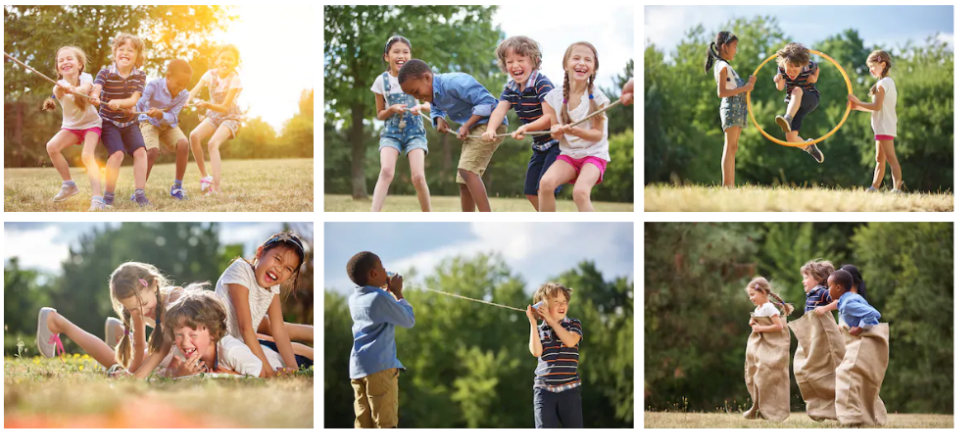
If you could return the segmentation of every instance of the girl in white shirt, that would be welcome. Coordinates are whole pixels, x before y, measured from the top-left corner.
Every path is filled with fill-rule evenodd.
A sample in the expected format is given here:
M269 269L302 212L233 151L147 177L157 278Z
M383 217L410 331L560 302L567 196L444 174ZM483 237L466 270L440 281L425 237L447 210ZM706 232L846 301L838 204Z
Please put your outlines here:
M539 186L539 212L554 212L556 208L554 192L558 186L568 183L574 184L573 199L579 211L594 211L590 198L592 187L601 183L607 164L610 160L606 116L602 113L595 116L586 124L572 127L571 123L608 105L610 101L600 90L596 90L593 85L599 63L596 49L591 43L581 41L569 46L563 60L565 75L563 88L555 88L546 95L543 104L543 113L551 119L551 137L560 141L560 155L542 177Z
M102 121L96 108L85 99L75 94L87 95L93 87L93 79L91 75L84 72L87 60L84 52L79 47L65 46L56 51L56 68L58 83L53 89L53 93L63 108L63 120L61 130L47 143L46 148L53 164L63 179L61 189L53 199L54 202L62 202L79 193L76 184L72 181L67 160L62 156L62 149L77 144L83 144L82 157L92 188L91 211L103 209L104 205L100 182L100 169L94 153L99 142L101 134ZM44 101L43 110L48 111L56 107L52 98Z
M871 124L875 134L876 146L876 165L872 185L867 191L876 192L880 188L884 178L886 162L891 167L893 183L892 193L901 193L902 181L901 169L894 148L894 140L897 135L897 116L896 112L897 96L897 90L894 80L888 75L893 64L891 56L883 50L875 50L869 56L866 63L869 68L871 75L877 79L877 83L871 87L872 103L862 102L854 95L847 96L853 109L865 112L871 112Z
M723 31L716 34L716 40L707 48L705 73L713 69L716 82L717 94L721 100L720 111L721 125L725 135L725 139L721 162L722 178L722 186L727 187L734 187L735 179L735 157L741 130L747 126L747 101L746 94L752 91L756 80L755 76L750 76L747 82L741 79L730 64L737 52L738 38L731 32Z
M746 288L749 298L756 307L753 313L753 317L750 322L753 332L758 333L775 332L784 328L788 325L782 322L781 318L787 318L794 310L793 305L787 303L778 295L772 291L770 283L764 277L756 277L750 282ZM773 325L763 326L755 323L754 317L770 317Z

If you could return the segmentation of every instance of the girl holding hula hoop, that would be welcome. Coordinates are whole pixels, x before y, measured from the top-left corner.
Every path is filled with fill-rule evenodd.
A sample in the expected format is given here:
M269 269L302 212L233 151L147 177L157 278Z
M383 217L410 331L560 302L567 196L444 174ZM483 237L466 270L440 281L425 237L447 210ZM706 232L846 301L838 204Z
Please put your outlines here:
M730 64L737 52L738 38L732 32L722 31L717 34L715 41L711 43L707 50L705 72L711 70L714 64L714 77L716 81L718 98L721 98L720 115L722 127L725 133L725 141L721 160L722 178L723 187L734 187L735 173L735 155L741 130L747 125L747 112L746 93L754 89L755 76L750 76L747 82L741 80Z

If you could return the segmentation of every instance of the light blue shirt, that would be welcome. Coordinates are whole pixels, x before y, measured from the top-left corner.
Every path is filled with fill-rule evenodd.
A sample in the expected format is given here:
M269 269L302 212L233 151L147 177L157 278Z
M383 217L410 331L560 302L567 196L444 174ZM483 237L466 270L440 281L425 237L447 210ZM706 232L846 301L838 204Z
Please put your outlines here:
M179 113L189 98L189 92L185 89L180 92L177 96L171 96L170 92L167 86L166 78L160 78L149 82L146 86L143 95L138 101L136 108L136 112L146 112L154 108L165 111L161 119L152 118L144 114L138 116L138 120L142 122L146 121L157 127L168 126L174 127L178 125Z
M433 100L431 104L431 116L432 122L436 128L438 117L444 118L446 116L456 123L463 124L467 122L471 116L476 115L484 117L475 124L478 125L487 124L491 114L498 103L497 99L485 88L470 75L463 73L448 73L444 74L435 74L433 78ZM502 123L507 126L507 116Z
M846 324L852 327L859 327L866 329L879 324L880 314L875 308L868 304L864 298L856 293L850 292L845 292L839 299L838 310L840 315Z
M397 356L395 338L395 325L405 328L411 328L416 324L413 308L405 299L397 300L388 291L371 286L358 286L348 299L349 308L353 324L352 328L354 339L353 347L351 352L349 370L351 379L360 379L387 369L404 368Z

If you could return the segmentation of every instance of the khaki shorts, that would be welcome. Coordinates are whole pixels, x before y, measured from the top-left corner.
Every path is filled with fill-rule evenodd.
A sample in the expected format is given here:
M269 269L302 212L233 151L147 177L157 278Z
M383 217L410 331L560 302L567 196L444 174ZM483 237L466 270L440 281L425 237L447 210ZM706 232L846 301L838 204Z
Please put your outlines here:
M485 142L478 138L468 138L463 142L461 155L458 164L458 170L463 169L482 177L491 159L504 137L498 137L492 142ZM481 124L471 128L469 134L481 136L487 129L487 124ZM507 131L507 127L503 124L496 129L496 134L503 134ZM460 184L466 184L460 173L456 177L456 182Z
M147 150L158 148L162 144L167 150L176 151L176 144L181 140L188 140L178 126L166 126L158 127L146 121L140 123L140 128L144 141Z
M391 368L360 379L352 379L351 384L354 390L355 396L354 404L356 417L355 428L396 428L398 424L398 381L400 370L396 368Z

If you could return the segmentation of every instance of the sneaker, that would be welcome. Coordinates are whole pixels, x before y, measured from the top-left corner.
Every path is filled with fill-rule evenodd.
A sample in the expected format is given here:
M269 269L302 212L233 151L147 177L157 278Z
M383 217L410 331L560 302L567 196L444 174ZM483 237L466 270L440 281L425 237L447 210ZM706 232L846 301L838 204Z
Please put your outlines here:
M112 350L115 349L121 338L124 333L124 327L122 323L119 319L112 317L108 317L105 323L105 342Z
M898 194L902 194L903 192L901 190L897 189L893 189L889 192L891 193Z
M786 115L778 115L775 119L778 126L782 129L785 134L791 132L791 128L792 118Z
M201 191L203 192L207 192L212 184L213 180L212 176L208 176L203 178L200 180Z
M36 341L38 350L43 357L48 358L54 358L59 350L62 359L64 352L62 343L58 335L54 335L47 326L47 321L51 313L56 313L56 309L45 307L40 309L38 316L38 325Z
M178 200L187 200L187 191L183 188L178 188L174 186L171 186L169 194L172 197Z
M816 144L812 144L803 149L807 152L819 163L821 163L824 161L824 157L821 151L817 148ZM812 141L812 139L808 139L807 141Z
M90 209L87 211L97 211L106 209L107 207L101 199L92 199Z
M144 194L135 195L135 197L134 201L141 207L147 207L152 205L149 201Z
M61 188L57 195L53 199L54 202L61 202L65 201L69 198L79 193L79 190L76 184L66 185L62 184Z
M865 192L870 193L878 192L878 189L873 186L871 186L865 190Z

